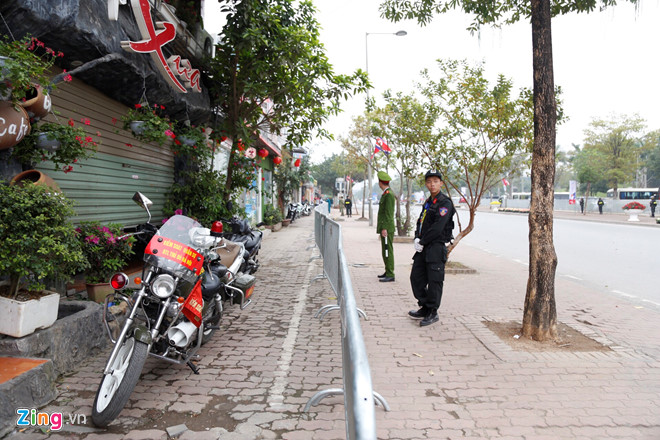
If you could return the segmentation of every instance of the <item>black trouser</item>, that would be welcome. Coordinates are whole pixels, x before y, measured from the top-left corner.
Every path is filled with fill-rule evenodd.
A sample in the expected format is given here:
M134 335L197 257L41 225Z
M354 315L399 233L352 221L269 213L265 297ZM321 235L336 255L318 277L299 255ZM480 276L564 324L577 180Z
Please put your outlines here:
M656 207L652 205L651 208L651 217L654 217L655 215L655 211Z
M350 205L346 205L346 213L348 217L351 217L352 213L352 206Z
M442 296L445 271L445 262L426 262L423 255L419 255L414 258L410 278L413 293L418 302L418 306L430 309L438 309L440 305Z
M603 211L602 211L603 209L603 205L598 205L599 212L601 215Z

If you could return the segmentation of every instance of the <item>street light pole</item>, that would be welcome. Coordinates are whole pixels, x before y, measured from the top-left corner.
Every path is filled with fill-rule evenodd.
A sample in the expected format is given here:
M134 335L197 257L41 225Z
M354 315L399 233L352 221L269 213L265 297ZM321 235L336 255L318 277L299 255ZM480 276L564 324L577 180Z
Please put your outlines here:
M368 178L369 186L368 190L369 210L369 226L373 226L373 216L372 199L371 194L373 186L372 181L372 157L370 157L368 161ZM404 36L408 34L405 30L401 30L394 33L373 33L365 32L365 64L367 76L369 72L368 63L368 35L387 35ZM367 89L367 103L369 100L369 89Z

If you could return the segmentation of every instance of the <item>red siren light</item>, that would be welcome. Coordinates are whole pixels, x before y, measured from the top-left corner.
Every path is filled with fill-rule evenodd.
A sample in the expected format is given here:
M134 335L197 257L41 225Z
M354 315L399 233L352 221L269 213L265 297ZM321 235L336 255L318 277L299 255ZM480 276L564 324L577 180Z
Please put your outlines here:
M220 221L216 221L212 223L211 231L211 235L215 237L220 237L223 231L223 223Z

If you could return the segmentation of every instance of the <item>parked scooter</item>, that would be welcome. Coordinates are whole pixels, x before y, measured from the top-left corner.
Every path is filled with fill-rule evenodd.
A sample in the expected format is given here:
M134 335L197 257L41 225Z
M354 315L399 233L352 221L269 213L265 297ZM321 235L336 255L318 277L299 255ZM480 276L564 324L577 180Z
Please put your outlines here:
M287 215L286 218L291 220L291 224L292 223L294 222L297 217L298 219L299 213L298 204L296 203L290 202L288 205Z
M244 258L244 262L240 269L241 272L251 274L255 273L259 267L258 258L258 254L260 250L263 234L260 230L251 228L249 222L245 219L241 219L235 216L228 220L222 219L228 227L229 231L223 233L223 237L230 241L243 244L245 248Z
M92 409L92 420L96 426L105 427L119 415L137 383L148 355L176 364L186 364L198 375L198 368L192 362L202 344L206 343L219 328L225 300L238 305L243 309L250 303L255 283L255 276L240 272L245 251L243 243L234 243L222 237L222 223L217 221L209 231L193 219L182 215L174 215L156 232L152 226L144 226L131 235L152 235L144 250L144 265L142 276L133 281L139 286L135 292L127 291L128 277L122 273L115 274L110 282L117 291L105 299L103 320L114 347L105 367L102 378ZM132 199L150 214L151 201L139 192ZM110 323L125 320L118 337L114 338ZM122 310L123 305L125 313L113 313L113 309ZM110 308L109 302L119 306Z

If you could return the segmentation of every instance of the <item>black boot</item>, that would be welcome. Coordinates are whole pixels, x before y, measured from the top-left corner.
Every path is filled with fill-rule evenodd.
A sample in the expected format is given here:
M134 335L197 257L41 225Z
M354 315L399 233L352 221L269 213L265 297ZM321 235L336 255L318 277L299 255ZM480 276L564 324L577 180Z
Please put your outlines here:
M379 278L385 278L387 276L386 273L383 273L383 274L376 276Z
M439 318L436 309L430 309L430 310L420 323L420 326L427 326L439 321Z
M422 306L419 310L412 310L408 312L408 315L416 319L421 319L425 317L428 313L428 309L426 307Z

